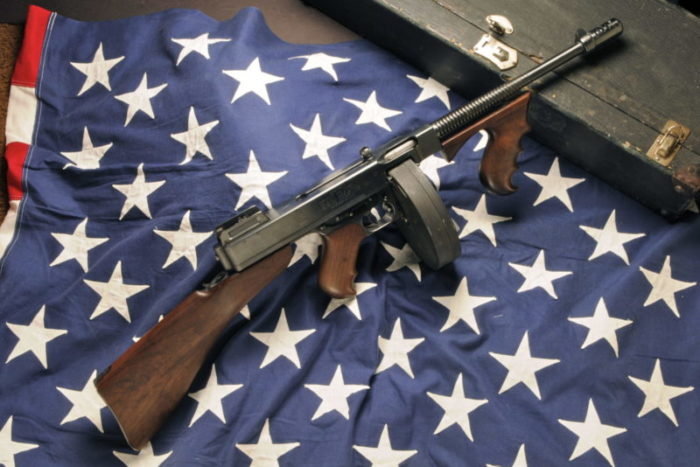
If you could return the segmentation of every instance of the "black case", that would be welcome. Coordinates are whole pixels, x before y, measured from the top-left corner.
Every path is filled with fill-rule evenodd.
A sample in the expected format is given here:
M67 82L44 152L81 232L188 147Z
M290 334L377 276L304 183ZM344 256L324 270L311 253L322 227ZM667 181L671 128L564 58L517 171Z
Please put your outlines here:
M623 21L624 33L617 43L588 57L558 71L559 79L544 78L533 86L537 91L530 107L529 118L535 138L570 160L666 217L673 218L689 210L697 211L696 199L700 191L700 134L698 130L700 85L700 20L685 10L661 0L590 0L586 1L552 0L523 1L509 0L304 0L366 38L385 48L468 98L476 97L501 83L530 69L538 62L571 45L578 29L591 29L613 16ZM518 51L518 66L504 71L475 52L474 47L486 33ZM513 26L512 34L499 35L489 27L485 17L496 14L505 16Z

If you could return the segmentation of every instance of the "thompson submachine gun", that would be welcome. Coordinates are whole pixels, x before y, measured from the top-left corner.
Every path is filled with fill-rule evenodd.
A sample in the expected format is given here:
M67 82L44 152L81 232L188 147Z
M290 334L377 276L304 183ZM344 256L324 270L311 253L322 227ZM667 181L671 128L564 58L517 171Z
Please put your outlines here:
M459 239L451 218L436 189L418 167L421 160L440 151L450 162L469 138L483 129L491 135L480 166L480 178L486 188L500 195L516 191L510 179L516 169L521 136L529 130L526 113L531 92L520 93L522 88L575 57L593 50L622 32L622 23L614 18L598 27L579 34L573 45L524 74L411 133L392 140L377 149L362 148L359 161L332 174L316 186L275 208L266 211L250 208L217 228L216 255L226 272L200 290L192 293L94 380L98 391L116 417L129 445L136 449L143 447L157 431L185 395L213 346L231 321L246 304L287 267L292 255L291 243L312 232L320 232L325 242L319 277L320 287L330 296L340 298L354 295L355 264L360 242L368 235L391 223L396 225L419 258L430 268L437 269L454 260L460 253Z

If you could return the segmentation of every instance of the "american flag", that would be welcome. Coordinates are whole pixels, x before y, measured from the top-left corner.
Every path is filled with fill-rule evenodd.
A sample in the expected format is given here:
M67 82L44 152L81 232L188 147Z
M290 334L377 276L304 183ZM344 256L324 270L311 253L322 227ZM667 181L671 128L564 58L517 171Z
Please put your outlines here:
M435 119L465 102L443 85L363 40L327 45L291 45L274 36L257 10L245 10L229 21L218 22L196 11L177 10L107 22L78 22L32 6L13 82L7 133L11 209L0 230L0 464L7 466L207 465L606 466L698 466L700 455L700 219L690 216L672 224L574 166L533 140L525 139L516 194L505 198L485 194L476 176L485 138L471 139L451 165L434 155L421 166L435 183L460 232L462 256L438 272L422 266L396 229L388 228L365 240L359 252L356 299L343 301L327 298L316 285L319 238L312 235L298 241L289 269L250 304L160 433L140 453L127 448L116 422L95 391L93 378L215 270L213 228L249 206L276 206L357 159L360 146L374 146Z

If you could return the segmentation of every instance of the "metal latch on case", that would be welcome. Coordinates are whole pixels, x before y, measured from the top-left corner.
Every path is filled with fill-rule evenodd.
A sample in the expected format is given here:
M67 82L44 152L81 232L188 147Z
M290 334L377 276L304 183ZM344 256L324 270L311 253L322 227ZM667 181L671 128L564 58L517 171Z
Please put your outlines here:
M506 45L488 34L485 34L474 47L474 52L479 55L487 59L494 64L501 70L507 70L516 66L518 62L518 54L516 50Z
M670 119L665 125L660 135L656 138L654 142L647 152L647 156L653 160L665 166L669 166L673 160L690 133L690 128Z

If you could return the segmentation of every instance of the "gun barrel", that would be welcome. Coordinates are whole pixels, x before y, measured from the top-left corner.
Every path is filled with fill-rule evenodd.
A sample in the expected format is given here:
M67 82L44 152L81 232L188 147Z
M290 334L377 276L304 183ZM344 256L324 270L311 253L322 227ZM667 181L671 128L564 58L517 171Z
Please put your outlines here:
M454 111L447 114L430 125L441 140L443 140L516 94L525 86L576 57L589 52L621 34L623 30L622 22L617 19L612 18L606 22L586 33L578 34L574 44L548 60L525 73L485 94Z

